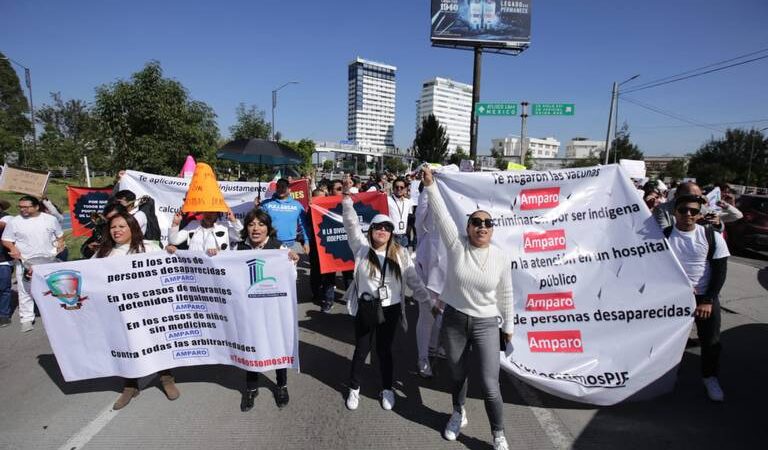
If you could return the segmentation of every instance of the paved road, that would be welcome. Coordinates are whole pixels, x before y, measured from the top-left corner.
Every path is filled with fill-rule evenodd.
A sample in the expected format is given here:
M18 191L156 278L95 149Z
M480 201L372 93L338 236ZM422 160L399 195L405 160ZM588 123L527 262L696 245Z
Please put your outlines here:
M0 330L0 449L127 449L272 448L354 449L363 448L404 449L489 449L489 426L477 387L472 385L467 406L469 423L459 441L451 444L439 436L448 416L450 399L440 363L436 365L437 377L427 382L416 377L413 328L396 339L398 398L394 411L384 411L378 406L376 385L363 385L360 409L352 413L344 408L345 379L353 349L351 323L343 305L336 305L331 315L319 314L316 306L304 301L299 308L302 374L289 373L291 403L281 411L274 406L273 381L266 381L254 409L248 413L238 411L244 372L227 366L206 366L176 370L182 395L176 402L168 402L152 378L142 380L143 392L124 410L116 412L109 410L121 387L120 379L112 378L66 383L62 379L42 326L22 336L16 323ZM707 401L698 376L699 349L692 344L684 354L675 391L658 399L600 408L564 401L532 389L505 374L501 374L507 433L512 449L695 448L763 448L768 437L768 427L764 427L768 369L768 272L762 263L747 264L734 260L729 265L729 276L724 295L722 382L728 400L722 405ZM308 299L305 272L300 275L300 299ZM409 306L410 324L415 324L415 306ZM369 378L376 379L376 367L368 367Z

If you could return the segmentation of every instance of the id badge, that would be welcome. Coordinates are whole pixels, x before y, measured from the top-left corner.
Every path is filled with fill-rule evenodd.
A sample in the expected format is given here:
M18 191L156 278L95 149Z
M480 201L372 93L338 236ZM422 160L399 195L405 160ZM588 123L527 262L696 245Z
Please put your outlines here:
M398 226L400 231L405 229L405 225L404 222L400 221Z
M385 300L389 299L389 295L387 286L380 286L378 289L378 295L380 300Z

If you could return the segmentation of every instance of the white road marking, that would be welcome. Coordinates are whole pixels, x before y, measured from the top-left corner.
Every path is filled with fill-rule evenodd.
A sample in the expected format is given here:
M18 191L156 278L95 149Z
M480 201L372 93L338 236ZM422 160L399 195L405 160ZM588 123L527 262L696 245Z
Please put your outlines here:
M573 437L563 424L561 420L550 410L541 406L542 402L536 391L510 374L507 374L507 377L526 402L555 449L560 450L566 450L573 447Z
M109 402L111 403L99 413L93 420L80 430L58 449L61 450L77 450L82 448L112 420L119 412L112 409L113 402Z

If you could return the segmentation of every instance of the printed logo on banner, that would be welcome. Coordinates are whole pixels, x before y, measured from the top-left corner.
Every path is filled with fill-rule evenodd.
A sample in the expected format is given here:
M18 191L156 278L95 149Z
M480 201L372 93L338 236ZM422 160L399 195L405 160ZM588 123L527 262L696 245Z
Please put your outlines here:
M524 244L524 253L541 252L545 252L566 249L565 229L557 229L543 232L527 232L523 234Z
M536 293L528 294L525 309L527 311L535 312L542 311L546 312L551 311L570 310L575 308L572 291L566 292Z
M264 270L266 266L266 261L258 258L246 261L249 270L250 286L248 290L248 298L260 298L285 297L289 294L286 292L277 291L278 284L277 283L278 279L273 276L265 276Z
M181 339L201 337L202 333L200 329L189 329L187 330L181 330L166 332L165 337L167 342L169 341L173 341Z
M583 353L583 345L580 330L565 330L561 331L550 331L528 332L527 335L530 352L563 353Z
M205 348L193 348L191 349L175 350L173 353L173 358L176 359L194 358L205 357L209 357L210 355L209 350Z
M60 306L66 310L78 310L82 307L82 303L89 298L81 296L82 278L79 271L69 270L61 270L52 273L46 276L45 280L49 290L44 293L44 295L51 295L57 298L61 302Z
M527 210L546 209L555 207L559 205L560 191L560 187L552 187L550 188L528 189L521 190L520 197L521 210Z

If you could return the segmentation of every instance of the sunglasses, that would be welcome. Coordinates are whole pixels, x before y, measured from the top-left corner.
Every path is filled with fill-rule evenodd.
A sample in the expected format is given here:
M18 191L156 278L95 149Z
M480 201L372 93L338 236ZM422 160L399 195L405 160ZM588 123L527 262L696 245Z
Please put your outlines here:
M675 210L680 214L683 215L690 214L691 216L695 216L699 214L701 209L697 208L680 207Z
M469 224L475 227L478 227L483 226L486 228L493 228L493 222L491 218L482 219L478 217L473 217L468 220Z
M403 189L407 188L405 186L397 185L393 187L395 188L393 189Z
M391 224L387 223L376 223L378 224L373 224L369 227L375 231L379 231L383 230L389 232L393 232L394 228Z

